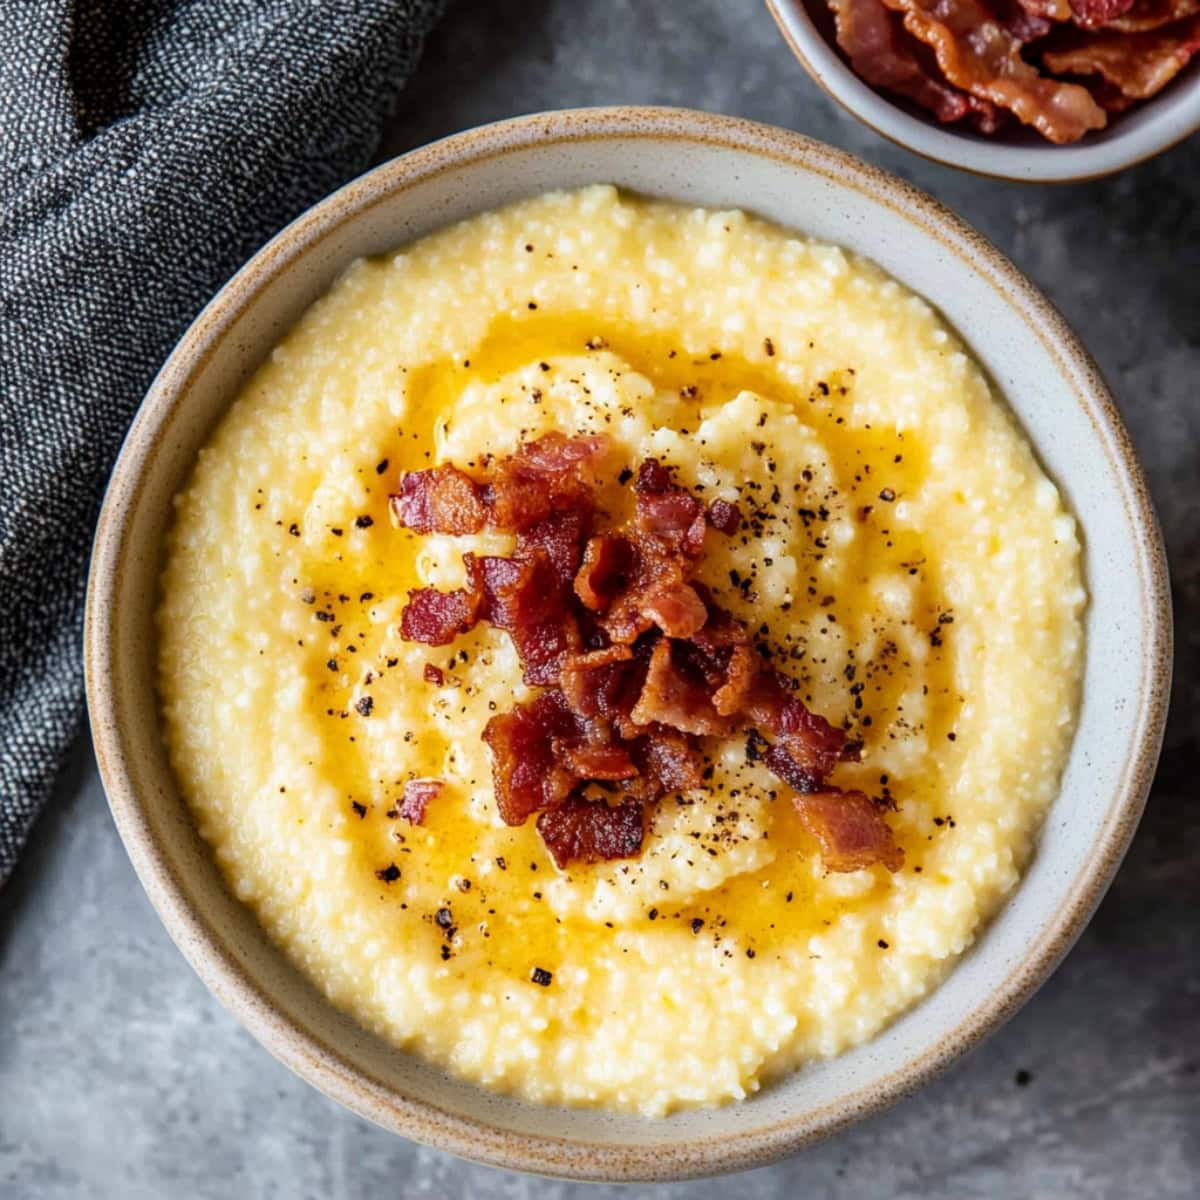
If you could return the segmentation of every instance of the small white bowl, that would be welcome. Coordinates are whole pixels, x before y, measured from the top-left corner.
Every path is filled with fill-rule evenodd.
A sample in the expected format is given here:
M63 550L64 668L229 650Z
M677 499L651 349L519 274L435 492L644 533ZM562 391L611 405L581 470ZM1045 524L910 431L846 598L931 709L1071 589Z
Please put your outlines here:
M168 930L204 981L264 1045L306 1080L378 1124L437 1147L506 1168L596 1180L674 1179L763 1165L911 1092L1010 1016L1044 981L1078 936L1110 882L1136 826L1157 760L1169 690L1171 626L1166 567L1154 512L1129 441L1096 367L1046 298L985 240L924 193L833 148L784 130L683 110L616 108L542 114L469 131L380 166L301 216L255 256L198 317L156 379L129 433L97 529L85 624L85 660L93 738L112 812L138 874ZM155 624L164 534L177 494L200 449L250 373L310 304L359 256L383 253L464 217L540 192L600 181L692 205L741 208L867 256L944 311L1005 397L1080 523L1089 593L1085 678L1079 725L1061 785L1023 881L941 986L871 1041L833 1059L815 1062L737 1105L674 1114L660 1121L595 1110L539 1107L476 1087L382 1041L335 1009L280 951L222 881L209 846L202 842L167 761L155 688Z
M937 122L935 118L873 89L851 70L832 41L832 17L826 22L825 0L765 0L788 45L816 83L841 106L878 133L923 157L979 174L1021 182L1076 182L1111 174L1155 156L1200 129L1200 55L1158 95L1125 114L1111 117L1109 126L1069 145L1052 145L1030 128L1016 125L991 137Z

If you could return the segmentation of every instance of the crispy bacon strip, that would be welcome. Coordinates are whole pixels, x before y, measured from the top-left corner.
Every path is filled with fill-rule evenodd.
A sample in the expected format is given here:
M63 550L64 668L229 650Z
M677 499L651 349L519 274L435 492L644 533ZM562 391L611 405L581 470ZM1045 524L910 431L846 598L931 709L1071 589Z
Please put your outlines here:
M419 588L410 591L408 601L401 614L401 635L405 640L438 646L448 644L475 625L481 596L473 590L459 590L444 592L431 588Z
M1105 26L1106 30L1127 33L1136 33L1158 28L1200 12L1200 0L1135 0L1134 4L1121 16L1111 20Z
M1054 22L1066 22L1071 20L1073 15L1071 0L1019 0L1022 7L1032 16L1039 17Z
M452 465L444 465L432 469L407 473L402 479L400 492L391 496L389 502L391 515L396 524L423 534L436 532L457 535L477 533L484 527L487 515L476 484L470 477Z
M515 454L491 465L478 482L450 464L404 474L400 492L390 497L390 510L395 523L419 533L475 534L486 526L514 531L525 530L588 495L592 462L606 451L609 442L603 436L572 438L553 431L534 442L522 445Z
M576 734L576 726L558 691L549 691L527 703L514 705L514 709L492 716L482 733L492 755L494 787L498 810L502 820L509 825L522 825L533 813L560 805L577 785L579 777L556 761L554 747L556 740L569 739Z
M1200 15L1162 28L1139 33L1100 32L1086 37L1077 34L1075 42L1064 47L1046 50L1042 58L1048 68L1056 72L1084 75L1098 74L1129 100L1145 99L1156 94L1178 74L1200 48Z
M703 736L720 735L730 731L731 721L716 711L712 699L712 692L706 682L681 661L674 642L666 637L655 644L643 689L631 714L633 721L640 725L659 723L689 734Z
M1094 29L1108 24L1128 12L1133 5L1134 0L1071 0L1070 4L1074 22L1083 28Z
M573 582L575 592L581 602L592 612L603 612L625 587L627 579L634 569L636 562L636 549L629 540L619 535L598 535L590 538L587 542L582 561Z
M398 815L412 825L422 825L429 804L442 790L445 786L443 781L432 779L415 779L404 782L402 800L398 806Z
M1022 122L1033 126L1049 140L1061 144L1076 141L1088 131L1106 126L1106 114L1082 86L1045 78L1020 57L1020 43L976 0L884 0L888 7L903 14L905 29L934 49L940 69L951 84L1014 113Z
M996 18L1013 37L1017 41L1023 45L1045 37L1054 29L1056 21L1065 18L1052 18L1044 14L1035 0L1031 5L1029 0L992 0L990 7Z
M904 864L904 854L877 805L861 791L828 790L823 792L798 793L793 800L804 826L819 842L825 867L832 872L850 872L881 863L891 872L899 871Z
M644 805L638 801L626 801L613 807L601 800L591 800L578 796L572 796L556 809L539 814L537 827L556 865L562 869L573 863L636 857L641 851L644 834Z
M855 72L871 85L889 90L932 112L943 124L961 120L973 111L994 123L995 109L990 103L952 86L922 67L899 18L893 15L881 0L828 0L834 16L837 42L849 59Z

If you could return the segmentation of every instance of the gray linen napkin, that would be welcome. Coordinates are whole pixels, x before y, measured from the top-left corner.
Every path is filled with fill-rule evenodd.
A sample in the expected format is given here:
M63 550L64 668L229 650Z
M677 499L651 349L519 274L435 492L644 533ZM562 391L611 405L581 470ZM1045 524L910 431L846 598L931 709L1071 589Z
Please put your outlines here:
M392 99L412 70L442 0L0 0L0 884L7 876L82 719L80 632L87 556L102 489L135 408L173 344L211 295L258 246L303 209L365 167Z

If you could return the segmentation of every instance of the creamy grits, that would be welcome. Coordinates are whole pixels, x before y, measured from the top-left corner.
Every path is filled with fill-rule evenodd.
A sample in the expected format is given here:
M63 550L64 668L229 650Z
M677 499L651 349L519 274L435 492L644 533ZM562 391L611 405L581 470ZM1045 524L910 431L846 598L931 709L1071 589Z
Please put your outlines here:
M160 689L171 758L188 803L231 888L329 1000L387 1039L481 1086L539 1101L651 1114L742 1099L781 1074L865 1041L936 986L1018 882L1057 787L1074 728L1081 674L1085 599L1075 521L987 380L933 308L865 260L738 213L688 209L593 186L486 213L377 259L356 262L273 350L211 437L176 504L158 617ZM904 868L829 873L782 786L737 735L712 744L708 785L657 805L639 858L557 869L534 829L499 821L482 729L493 713L531 695L509 638L485 624L439 649L400 639L398 619L410 588L462 586L462 552L507 554L511 535L417 536L388 520L400 473L449 461L464 468L548 431L609 436L616 468L653 456L675 467L682 483L760 514L742 536L711 539L700 576L800 683L807 704L863 741L862 761L838 766L834 781L895 802L887 818L905 855ZM406 780L445 781L420 826L396 814Z

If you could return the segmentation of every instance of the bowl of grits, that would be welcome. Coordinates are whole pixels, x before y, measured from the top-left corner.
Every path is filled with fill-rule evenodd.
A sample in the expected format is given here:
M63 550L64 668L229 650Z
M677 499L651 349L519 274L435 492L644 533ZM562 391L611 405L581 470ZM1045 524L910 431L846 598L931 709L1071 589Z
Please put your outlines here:
M677 1179L764 1164L910 1092L995 1028L1044 982L1098 904L1133 833L1157 759L1169 680L1170 618L1158 528L1131 445L1096 367L1045 298L984 240L926 195L848 155L792 133L687 110L619 108L544 114L469 131L381 166L305 214L258 254L207 307L162 370L133 425L103 506L89 586L85 660L96 753L117 825L152 903L198 974L265 1047L320 1090L396 1133L493 1165L585 1180Z

